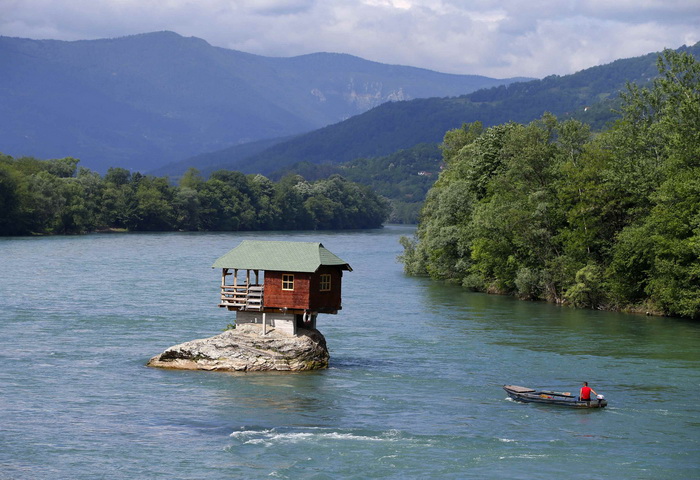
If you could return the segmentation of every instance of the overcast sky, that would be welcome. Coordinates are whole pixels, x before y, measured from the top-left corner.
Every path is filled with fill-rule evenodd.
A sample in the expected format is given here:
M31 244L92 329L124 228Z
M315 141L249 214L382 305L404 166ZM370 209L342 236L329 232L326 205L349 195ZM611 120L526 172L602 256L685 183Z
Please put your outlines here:
M213 45L268 56L291 56L323 51L346 53L384 63L416 66L449 73L478 74L501 78L516 76L543 77L552 74L568 74L592 66L700 41L700 0L338 0L0 0L0 35L38 39L72 40L106 38L164 30L201 38Z

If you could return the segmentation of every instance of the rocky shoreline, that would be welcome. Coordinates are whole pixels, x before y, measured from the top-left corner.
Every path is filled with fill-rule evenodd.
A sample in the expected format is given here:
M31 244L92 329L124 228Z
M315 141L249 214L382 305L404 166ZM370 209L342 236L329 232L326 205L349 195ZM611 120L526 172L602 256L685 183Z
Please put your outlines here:
M330 356L326 344L325 337L317 330L300 329L295 337L270 328L263 336L261 326L246 324L209 338L194 340L170 347L160 354L150 359L146 366L170 369L249 372L256 371L303 371L327 368Z

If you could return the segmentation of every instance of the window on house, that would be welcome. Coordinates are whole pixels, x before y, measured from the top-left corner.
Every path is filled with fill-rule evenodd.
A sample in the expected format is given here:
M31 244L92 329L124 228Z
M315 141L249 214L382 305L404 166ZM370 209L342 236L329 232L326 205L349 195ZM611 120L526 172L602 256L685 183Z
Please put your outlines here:
M320 277L320 291L330 291L331 289L331 275L329 274L321 274Z
M282 290L294 291L294 275L292 274L283 274L282 279Z

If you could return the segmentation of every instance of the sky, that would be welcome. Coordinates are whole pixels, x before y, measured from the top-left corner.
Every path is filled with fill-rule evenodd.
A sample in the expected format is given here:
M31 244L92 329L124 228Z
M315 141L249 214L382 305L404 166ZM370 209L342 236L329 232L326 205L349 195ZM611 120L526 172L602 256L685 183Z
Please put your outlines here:
M117 37L166 30L203 39L212 45L266 56L285 57L318 52L346 53L382 63L414 66L447 73L484 75L499 78L522 76L541 78L552 74L563 75L616 60L700 42L700 0L335 0L0 0L0 35L35 39L80 40Z

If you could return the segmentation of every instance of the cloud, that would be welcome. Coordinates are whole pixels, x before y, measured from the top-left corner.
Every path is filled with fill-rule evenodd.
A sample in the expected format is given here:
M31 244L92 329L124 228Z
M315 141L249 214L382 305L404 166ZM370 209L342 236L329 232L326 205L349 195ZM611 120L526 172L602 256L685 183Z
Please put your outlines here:
M246 0L236 3L243 6L243 10L255 14L275 16L295 15L302 14L310 10L313 6L315 2L312 0Z
M214 45L270 56L290 56L322 51L342 52L385 63L411 65L450 73L479 74L497 77L564 74L614 60L700 41L700 4L695 0L616 0L561 1L557 0L484 0L476 1L450 0L197 0L18 0L0 1L0 35L68 40L105 38L170 29L182 35L200 37Z

